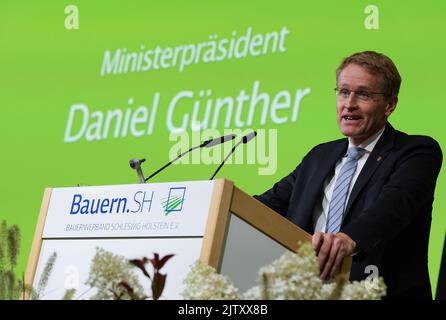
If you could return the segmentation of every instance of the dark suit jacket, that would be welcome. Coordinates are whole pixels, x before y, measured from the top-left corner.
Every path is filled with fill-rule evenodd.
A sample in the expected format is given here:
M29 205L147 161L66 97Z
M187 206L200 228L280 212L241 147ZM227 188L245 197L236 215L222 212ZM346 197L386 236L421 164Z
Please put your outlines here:
M366 270L367 265L375 265L387 284L387 298L432 298L428 269L428 245L435 185L442 161L442 152L437 142L430 137L422 136L411 136L396 130L387 122L386 128L366 162L351 192L340 231L350 236L357 244L360 250L359 254L353 256L353 262L350 280L363 280L369 275ZM345 155L348 145L347 138L317 145L308 153L294 171L275 184L272 188L256 198L310 233L314 233L312 216L316 202L322 201L324 180L333 176L336 162Z

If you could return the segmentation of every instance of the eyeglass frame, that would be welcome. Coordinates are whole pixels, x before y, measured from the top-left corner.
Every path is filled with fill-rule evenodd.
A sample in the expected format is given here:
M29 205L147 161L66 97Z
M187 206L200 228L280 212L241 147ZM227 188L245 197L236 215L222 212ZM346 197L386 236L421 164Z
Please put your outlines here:
M388 96L388 94L383 92L372 92L365 90L359 90L357 91L344 88L336 88L338 87L334 88L337 97L339 97L345 99L346 99L351 95L352 91L358 99L362 101L369 101L372 99L372 95L378 94L382 94L383 95ZM342 96L341 94L341 90L345 90L348 91L348 96ZM362 96L360 95L363 94Z

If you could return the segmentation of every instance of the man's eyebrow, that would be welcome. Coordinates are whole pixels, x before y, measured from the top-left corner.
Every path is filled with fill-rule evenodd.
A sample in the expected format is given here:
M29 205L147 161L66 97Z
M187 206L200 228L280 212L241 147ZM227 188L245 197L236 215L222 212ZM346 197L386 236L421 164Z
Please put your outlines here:
M371 87L367 86L359 86L358 85L357 90L365 90L370 91L373 89Z
M372 91L372 88L368 86L361 85L361 86L356 87L355 91ZM351 87L347 84L341 84L340 83L339 88L346 88L351 89Z

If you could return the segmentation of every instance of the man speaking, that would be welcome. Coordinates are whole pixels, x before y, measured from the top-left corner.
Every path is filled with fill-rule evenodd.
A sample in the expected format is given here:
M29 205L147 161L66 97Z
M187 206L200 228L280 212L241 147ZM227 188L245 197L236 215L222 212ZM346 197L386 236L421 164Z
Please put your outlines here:
M387 299L432 299L428 268L428 245L435 186L442 162L442 152L437 142L428 136L408 135L393 128L387 120L397 106L401 78L395 65L387 56L373 51L366 51L353 54L342 61L336 72L336 108L337 120L341 133L348 138L316 145L303 159L295 170L275 184L272 188L256 198L313 235L312 242L317 254L322 279L328 279L338 272L343 258L352 254L353 261L350 280L362 280L369 276L370 270L375 270L383 277L387 287Z

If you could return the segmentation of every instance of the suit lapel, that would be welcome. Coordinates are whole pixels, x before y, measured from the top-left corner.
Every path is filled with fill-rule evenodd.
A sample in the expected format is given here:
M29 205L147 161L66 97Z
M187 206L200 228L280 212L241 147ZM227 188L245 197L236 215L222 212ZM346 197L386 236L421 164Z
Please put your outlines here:
M313 214L316 202L320 200L323 190L325 180L334 173L335 166L338 160L342 158L345 154L348 146L348 140L345 139L340 141L329 150L317 164L318 165L314 168L314 172L310 179L310 182L305 189L305 194L304 198L306 199L305 204L302 208L301 212L306 213L294 216L297 218L295 222L309 232L313 234Z
M387 122L386 128L366 162L358 177L352 190L349 198L345 212L344 221L349 213L351 207L358 195L367 183L381 163L382 163L390 150L393 146L393 140L395 132L394 128Z

